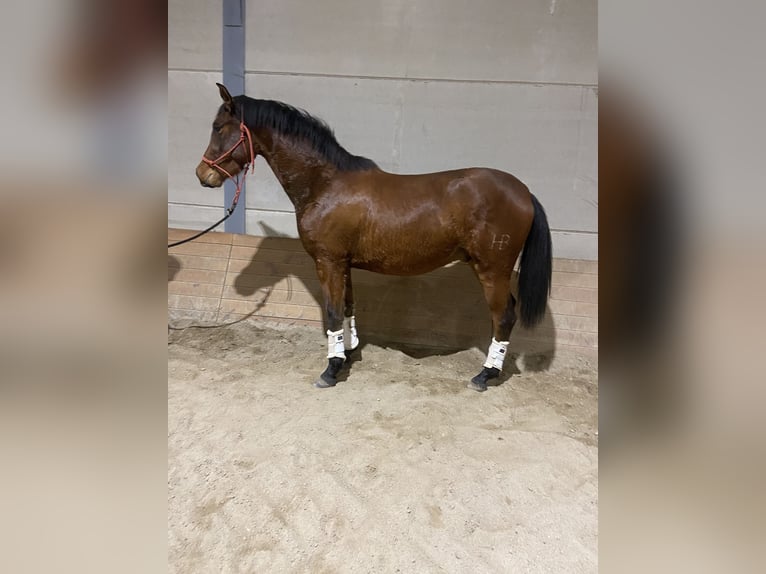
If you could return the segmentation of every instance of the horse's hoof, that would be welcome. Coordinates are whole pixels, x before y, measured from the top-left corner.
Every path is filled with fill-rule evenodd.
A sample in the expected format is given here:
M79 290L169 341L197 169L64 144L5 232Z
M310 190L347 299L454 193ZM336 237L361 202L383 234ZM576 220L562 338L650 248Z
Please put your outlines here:
M334 387L337 383L337 379L330 379L329 377L325 378L325 376L321 376L313 385L317 388L329 388Z
M476 381L477 376L467 384L467 388L472 389L479 392L483 392L487 390L487 386L485 382L484 383Z
M477 391L482 392L487 390L487 381L498 377L500 373L499 369L495 368L490 368L484 367L482 371L471 380L467 387Z

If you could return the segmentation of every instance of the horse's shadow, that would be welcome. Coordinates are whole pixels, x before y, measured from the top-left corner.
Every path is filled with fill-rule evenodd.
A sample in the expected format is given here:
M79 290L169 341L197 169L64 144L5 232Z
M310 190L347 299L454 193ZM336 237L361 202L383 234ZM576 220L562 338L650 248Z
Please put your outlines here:
M174 255L168 254L168 283L174 280L179 271L180 271L181 265L180 261Z
M479 283L468 264L458 263L424 275L408 277L390 276L352 269L356 321L360 331L360 348L349 358L349 366L362 358L365 346L371 344L400 351L415 359L433 356L443 356L474 348L486 353L492 335L490 314ZM299 241L281 236L261 223L267 234L247 265L235 278L234 287L239 295L249 297L262 291L268 297L276 283L285 280L291 286L297 280L306 288L299 293L288 290L287 297L306 297L306 292L321 309L322 305L321 288L311 259L301 250ZM503 376L489 383L500 384L519 371L515 364L522 363L524 371L542 371L549 367L555 355L555 331L550 311L534 331L524 332L517 326L513 333ZM301 263L289 265L274 265L275 252L285 250L286 245L295 251L292 260ZM345 369L339 380L348 375Z

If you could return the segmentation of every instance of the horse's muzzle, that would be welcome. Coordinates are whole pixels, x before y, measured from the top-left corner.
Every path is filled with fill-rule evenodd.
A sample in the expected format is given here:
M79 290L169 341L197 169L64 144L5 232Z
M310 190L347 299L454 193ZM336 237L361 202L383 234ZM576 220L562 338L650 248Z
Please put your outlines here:
M200 162L196 169L196 174L202 186L209 188L216 188L221 186L224 180L218 172L203 162Z

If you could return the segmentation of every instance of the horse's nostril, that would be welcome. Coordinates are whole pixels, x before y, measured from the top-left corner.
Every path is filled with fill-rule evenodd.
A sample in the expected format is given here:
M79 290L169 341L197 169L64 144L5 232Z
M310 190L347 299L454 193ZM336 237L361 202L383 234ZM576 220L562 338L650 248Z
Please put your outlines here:
M200 182L203 187L209 188L213 188L220 184L216 180L217 178L215 173L209 173L204 177L200 177Z

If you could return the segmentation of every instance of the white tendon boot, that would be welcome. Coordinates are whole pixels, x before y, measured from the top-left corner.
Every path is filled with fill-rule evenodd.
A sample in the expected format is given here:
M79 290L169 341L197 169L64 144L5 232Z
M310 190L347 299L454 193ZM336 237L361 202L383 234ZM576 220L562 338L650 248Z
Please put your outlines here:
M343 326L345 349L349 351L352 351L358 347L359 343L355 320L355 316L344 317Z
M327 359L336 358L340 358L345 359L344 332L343 329L333 332L329 330L327 331L328 343L328 352Z
M327 330L328 344L328 366L313 385L318 388L325 388L334 387L337 382L337 375L341 368L345 360L344 339L343 329L336 331Z
M487 358L483 366L489 368L495 368L502 372L503 363L507 352L509 341L497 341L493 338L487 356Z
M475 376L468 385L469 388L482 392L487 390L487 381L498 377L501 372L509 343L509 341L498 341L493 338L487 354L487 358L484 364L482 372Z

